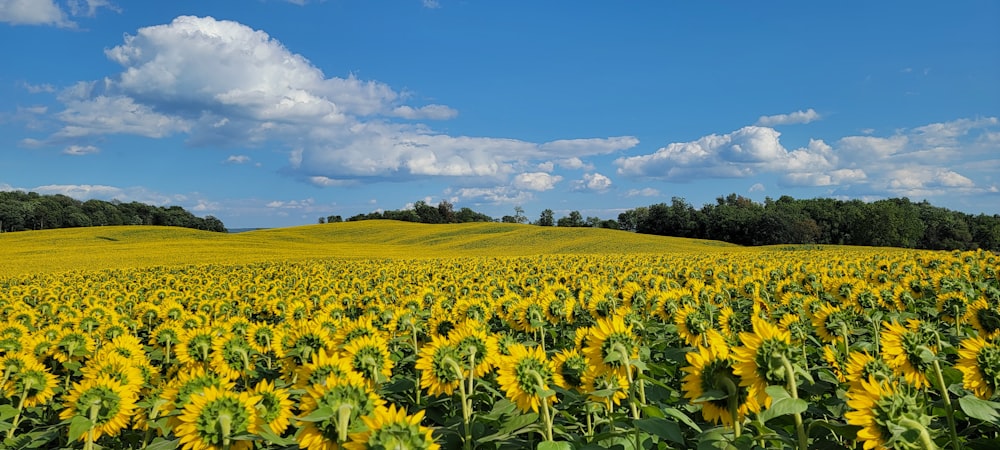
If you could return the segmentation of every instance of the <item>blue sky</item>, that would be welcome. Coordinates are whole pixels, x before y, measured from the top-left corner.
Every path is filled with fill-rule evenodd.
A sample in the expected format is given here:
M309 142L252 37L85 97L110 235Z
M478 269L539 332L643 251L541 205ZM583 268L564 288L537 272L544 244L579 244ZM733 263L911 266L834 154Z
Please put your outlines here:
M231 228L289 226L315 223L319 217L404 208L415 201L448 202L499 217L521 206L532 220L547 207L561 217L576 209L586 216L614 218L623 210L682 197L697 207L732 192L761 201L766 197L875 199L903 196L970 213L1000 214L1000 3L992 1L780 2L399 1L327 0L131 1L117 0L0 0L0 189L182 206L200 216L215 215Z

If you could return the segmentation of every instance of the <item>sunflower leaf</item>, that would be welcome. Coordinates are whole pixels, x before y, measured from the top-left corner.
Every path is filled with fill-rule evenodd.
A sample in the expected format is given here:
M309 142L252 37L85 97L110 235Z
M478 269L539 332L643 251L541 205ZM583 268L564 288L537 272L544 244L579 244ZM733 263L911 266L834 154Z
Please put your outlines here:
M774 418L790 414L796 414L804 412L808 408L808 404L805 400L792 398L785 389L780 386L768 386L765 391L771 396L772 400L771 406L767 409L761 412L758 417L763 424Z
M728 398L728 394L720 390L708 390L700 396L692 401L692 403L698 403L702 402L718 400L722 400Z
M570 442L562 441L543 441L538 444L537 450L572 450L573 446Z
M685 444L684 438L680 428L677 422L672 421L660 418L644 418L635 421L635 425L640 429L666 440L681 444Z
M14 417L17 413L17 409L13 406L9 404L0 405L0 420L5 421Z
M334 417L335 413L333 409L329 407L323 407L317 409L309 414L303 417L299 418L300 421L309 422L318 422L326 420Z
M77 415L70 420L70 424L68 432L68 440L71 442L78 440L82 435L90 430L94 424L91 420L86 417Z
M257 434L262 437L267 441L273 444L281 446L290 446L295 444L296 440L283 438L274 433L270 428L271 427L265 425L258 430Z
M958 399L959 404L963 412L970 417L995 424L1000 425L1000 403L984 400L970 394Z

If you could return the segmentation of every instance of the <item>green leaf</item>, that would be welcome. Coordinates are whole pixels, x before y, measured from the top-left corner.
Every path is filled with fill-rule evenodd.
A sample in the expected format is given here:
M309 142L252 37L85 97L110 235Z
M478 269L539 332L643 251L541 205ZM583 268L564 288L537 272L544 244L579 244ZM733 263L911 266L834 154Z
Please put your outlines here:
M156 437L146 448L146 450L173 450L178 447L180 442L179 439L170 440L160 437Z
M984 400L970 394L958 399L958 402L963 412L970 417L995 424L1000 426L1000 403Z
M289 439L283 438L274 433L269 427L265 425L256 433L267 441L276 445L283 446L290 446L296 444L296 441L293 439Z
M571 442L561 441L543 441L538 444L537 450L572 450L573 448Z
M300 421L311 422L318 422L326 420L332 418L335 414L332 408L328 407L323 407L314 411L308 415L299 419Z
M538 414L534 413L522 414L524 415L513 416L504 422L500 432L505 433L517 434L516 431L529 425L537 423L539 418Z
M0 421L5 421L14 417L17 412L16 408L9 404L0 405Z
M87 418L82 416L75 416L70 420L70 424L68 434L68 440L71 442L78 440L94 426L93 422Z
M683 412L675 408L668 407L662 409L663 413L667 416L669 416L678 420L693 429L697 432L701 433L703 431L698 424L687 415Z
M771 396L772 400L771 406L758 415L759 420L764 423L774 418L786 415L805 412L809 405L805 400L792 398L785 389L780 386L768 386L765 391Z
M699 397L693 400L692 399L692 403L697 403L716 400L722 400L728 398L728 394L720 390L710 390L705 392Z
M679 425L675 422L660 418L644 418L635 421L635 425L640 429L663 439L684 445L685 441Z

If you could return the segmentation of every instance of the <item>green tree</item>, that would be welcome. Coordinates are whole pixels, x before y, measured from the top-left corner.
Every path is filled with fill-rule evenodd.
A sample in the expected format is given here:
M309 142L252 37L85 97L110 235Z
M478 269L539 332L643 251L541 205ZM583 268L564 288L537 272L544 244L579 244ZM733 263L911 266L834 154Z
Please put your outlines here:
M541 213L538 220L536 224L540 226L555 226L554 212L550 209L544 209Z

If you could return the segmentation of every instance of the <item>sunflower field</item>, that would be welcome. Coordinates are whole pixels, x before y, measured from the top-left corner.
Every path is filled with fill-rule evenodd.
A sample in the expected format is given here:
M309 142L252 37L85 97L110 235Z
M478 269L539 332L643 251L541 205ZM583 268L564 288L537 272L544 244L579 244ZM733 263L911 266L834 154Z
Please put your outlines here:
M0 437L4 448L163 449L453 449L916 448L998 448L1000 439L1000 256L987 252L933 252L856 248L776 248L657 254L570 254L549 256L355 259L322 258L61 271L0 276Z

